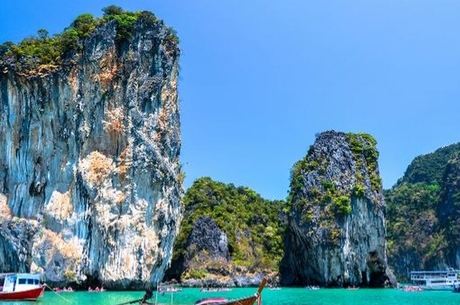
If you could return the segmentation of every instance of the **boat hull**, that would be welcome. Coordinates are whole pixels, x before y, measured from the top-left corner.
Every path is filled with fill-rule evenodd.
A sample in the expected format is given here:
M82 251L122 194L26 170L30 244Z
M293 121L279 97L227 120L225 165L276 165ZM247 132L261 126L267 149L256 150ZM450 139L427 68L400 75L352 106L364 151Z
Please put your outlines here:
M428 285L420 286L423 290L444 291L454 290L453 289L454 287L455 286L446 284L447 285Z
M221 303L218 304L220 305L253 305L257 300L258 305L262 304L261 303L261 293L265 286L267 282L265 278L264 278L261 283L257 292L253 295L248 297L235 300L232 300Z
M22 291L10 292L0 292L0 300L21 300L34 301L41 297L42 296L44 292L45 286L40 286L42 287L39 287Z
M231 305L252 305L256 302L257 298L257 297L253 296L255 297L250 297L237 300L225 302L220 304Z

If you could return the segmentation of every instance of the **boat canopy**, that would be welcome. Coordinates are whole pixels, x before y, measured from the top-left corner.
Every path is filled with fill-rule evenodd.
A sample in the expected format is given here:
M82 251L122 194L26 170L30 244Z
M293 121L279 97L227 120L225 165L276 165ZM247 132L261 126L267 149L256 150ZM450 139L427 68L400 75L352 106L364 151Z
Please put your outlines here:
M40 285L40 274L16 273L11 273L4 276L3 288L3 292L12 292L23 291L35 288Z

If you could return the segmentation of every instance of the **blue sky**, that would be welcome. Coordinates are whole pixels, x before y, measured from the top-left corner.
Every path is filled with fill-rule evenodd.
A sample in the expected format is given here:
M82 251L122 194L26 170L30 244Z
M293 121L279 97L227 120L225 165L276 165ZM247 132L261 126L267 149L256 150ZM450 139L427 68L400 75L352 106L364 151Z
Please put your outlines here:
M101 16L103 7L114 4L126 10L150 10L178 32L181 42L181 73L179 89L182 126L182 147L181 160L187 177L184 185L188 188L197 177L208 176L217 181L250 187L267 199L285 199L288 193L290 170L295 162L304 157L316 134L328 130L369 133L376 138L380 152L379 167L385 188L390 188L402 175L414 157L460 141L460 1L388 0L347 1L268 0L165 0L107 1L3 0L0 12L0 43L9 40L17 42L43 28L54 34L60 32L80 14L85 13Z

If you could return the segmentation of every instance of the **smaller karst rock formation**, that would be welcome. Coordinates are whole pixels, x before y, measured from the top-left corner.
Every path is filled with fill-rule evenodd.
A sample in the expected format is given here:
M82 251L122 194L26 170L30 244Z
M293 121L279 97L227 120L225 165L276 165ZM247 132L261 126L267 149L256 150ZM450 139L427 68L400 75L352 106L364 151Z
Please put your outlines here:
M385 229L384 206L381 182L378 169L378 153L375 139L367 134L356 134L328 131L318 135L315 142L310 148L305 158L297 162L292 169L290 191L288 202L290 206L289 223L285 236L285 254L280 268L282 285L316 285L332 287L358 286L379 287L392 284L394 280L388 268L385 250Z

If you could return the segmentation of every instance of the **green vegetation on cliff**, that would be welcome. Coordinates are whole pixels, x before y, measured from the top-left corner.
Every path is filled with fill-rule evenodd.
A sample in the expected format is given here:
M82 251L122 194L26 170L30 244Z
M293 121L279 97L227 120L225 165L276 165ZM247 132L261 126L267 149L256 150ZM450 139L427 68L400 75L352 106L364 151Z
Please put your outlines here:
M406 183L400 183L399 186L391 190L385 191L385 198L387 205L387 212L386 216L387 224L387 250L389 265L394 268L397 275L402 278L407 277L406 270L433 269L436 264L436 260L441 259L443 246L441 236L437 234L438 222L435 210L439 200L439 186L419 182L414 184ZM405 257L410 259L403 259Z
M0 45L0 66L5 74L8 70L7 68L16 70L18 72L37 72L34 70L51 70L61 65L69 53L76 52L81 52L83 47L82 41L98 28L113 20L116 22L117 30L116 40L120 44L131 38L135 23L140 19L145 23L151 25L159 21L153 13L146 11L132 12L128 12L117 6L112 5L103 9L103 17L97 18L87 13L79 16L61 33L50 37L47 29L41 29L37 31L37 35L23 39L20 43L6 42ZM170 42L177 45L179 40L174 30L170 27L165 38Z
M227 184L216 182L209 178L205 177L196 180L186 193L184 199L185 211L179 235L174 246L173 265L179 261L184 256L187 246L187 242L195 221L202 216L207 216L215 220L219 228L227 234L229 251L231 256L229 264L251 268L274 270L278 270L278 264L283 255L282 236L284 229L280 216L285 205L285 201L272 201L266 200L252 190L246 187L237 187L232 184ZM200 270L200 278L206 275L206 270ZM193 274L198 274L196 270L188 270Z
M377 143L375 139L371 135L363 133L354 134L352 133L346 133L350 148L353 153L356 164L356 168L360 169L364 167L370 177L371 189L373 191L379 191L381 187L381 179L378 172L378 161L379 153L376 147ZM359 191L364 189L365 179L361 173L357 172L356 177L357 182L355 186L355 194L358 195L362 193Z
M380 200L381 186L381 181L378 170L378 157L377 142L371 135L363 133L345 133L333 131L328 131L317 135L316 142L310 147L306 156L301 160L295 163L291 171L290 193L288 197L288 203L300 216L301 224L307 224L317 222L329 233L329 242L336 244L340 241L341 230L336 222L352 213L352 199L366 197L378 204Z
M335 181L339 175L329 177L327 173L331 165L331 155L324 154L322 150L311 146L307 155L293 166L291 173L290 193L287 201L297 205L306 203L316 205L325 205L331 203L335 206L334 211L339 215L345 216L351 214L351 196L364 197L365 195L366 175L370 179L371 191L378 192L381 187L381 179L378 172L378 158L379 154L376 146L377 142L371 135L362 133L355 134L351 133L346 133L344 139L351 152L354 163L354 179L347 177L355 182L352 189L337 187L337 183L341 181ZM321 184L305 189L305 180L307 175L313 174L315 176L321 176ZM307 195L302 198L295 198L304 193ZM342 159L345 165L351 160ZM338 156L341 153L336 152Z
M432 153L416 157L408 167L404 175L392 189L385 191L385 198L387 205L387 223L388 257L389 263L394 269L396 274L401 278L408 276L407 271L418 269L434 270L445 266L456 267L455 254L460 244L460 226L458 222L460 214L460 166L459 159L460 143L441 148Z
M460 143L450 145L436 150L435 152L416 157L407 168L402 180L398 181L398 184L405 182L406 183L412 183L423 182L429 184L436 184L438 185L442 183L445 167L454 154L460 151Z
M441 231L443 231L446 240L447 248L447 258L448 262L458 262L457 255L460 244L460 163L460 151L458 151L449 159L444 172L442 189L441 194L441 204L438 206L437 211L438 216L441 226ZM460 269L458 263L456 267Z

